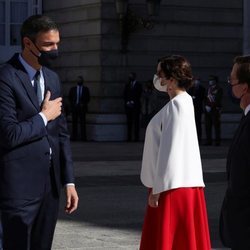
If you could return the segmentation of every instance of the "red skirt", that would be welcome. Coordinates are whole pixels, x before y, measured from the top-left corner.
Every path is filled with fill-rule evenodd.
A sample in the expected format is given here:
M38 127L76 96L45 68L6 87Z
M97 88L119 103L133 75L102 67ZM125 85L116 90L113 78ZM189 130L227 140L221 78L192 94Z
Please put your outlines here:
M140 246L140 250L211 250L210 236L208 224L206 207L203 188L196 187L194 188L180 188L167 191L161 193L158 207L154 208L147 206L143 227Z

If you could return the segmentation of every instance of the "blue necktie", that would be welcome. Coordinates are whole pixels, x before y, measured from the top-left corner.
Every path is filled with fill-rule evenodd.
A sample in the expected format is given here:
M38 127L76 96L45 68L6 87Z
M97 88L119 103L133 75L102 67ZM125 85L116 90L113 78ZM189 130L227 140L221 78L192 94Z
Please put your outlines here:
M76 104L82 103L81 102L82 90L82 86L77 86L77 99Z
M43 100L42 96L42 92L40 82L40 71L37 71L33 79L34 79L34 89L37 96L39 105L41 105L41 104Z

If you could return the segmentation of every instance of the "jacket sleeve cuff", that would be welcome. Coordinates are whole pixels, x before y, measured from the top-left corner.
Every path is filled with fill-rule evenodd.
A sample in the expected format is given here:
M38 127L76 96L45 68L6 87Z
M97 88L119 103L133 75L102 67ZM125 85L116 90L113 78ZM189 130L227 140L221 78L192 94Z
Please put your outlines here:
M39 114L42 118L45 125L46 127L48 122L46 116L41 112Z

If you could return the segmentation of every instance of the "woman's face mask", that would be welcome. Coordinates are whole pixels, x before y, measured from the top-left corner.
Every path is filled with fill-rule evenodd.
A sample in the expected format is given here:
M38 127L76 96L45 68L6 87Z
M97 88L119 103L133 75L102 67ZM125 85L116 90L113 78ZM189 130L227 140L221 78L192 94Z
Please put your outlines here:
M163 92L167 92L167 84L163 85L162 86L161 79L162 78L160 78L155 74L153 78L153 83L155 88L159 91Z

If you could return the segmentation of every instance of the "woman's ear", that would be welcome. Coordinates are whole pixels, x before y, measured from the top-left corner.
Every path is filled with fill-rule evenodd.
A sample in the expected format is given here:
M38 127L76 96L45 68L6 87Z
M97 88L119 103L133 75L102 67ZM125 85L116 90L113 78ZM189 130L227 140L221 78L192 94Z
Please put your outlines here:
M177 86L178 86L178 82L175 78L171 77L169 78L171 79L169 79L171 83Z
M173 77L170 77L169 79L172 83L175 79Z

